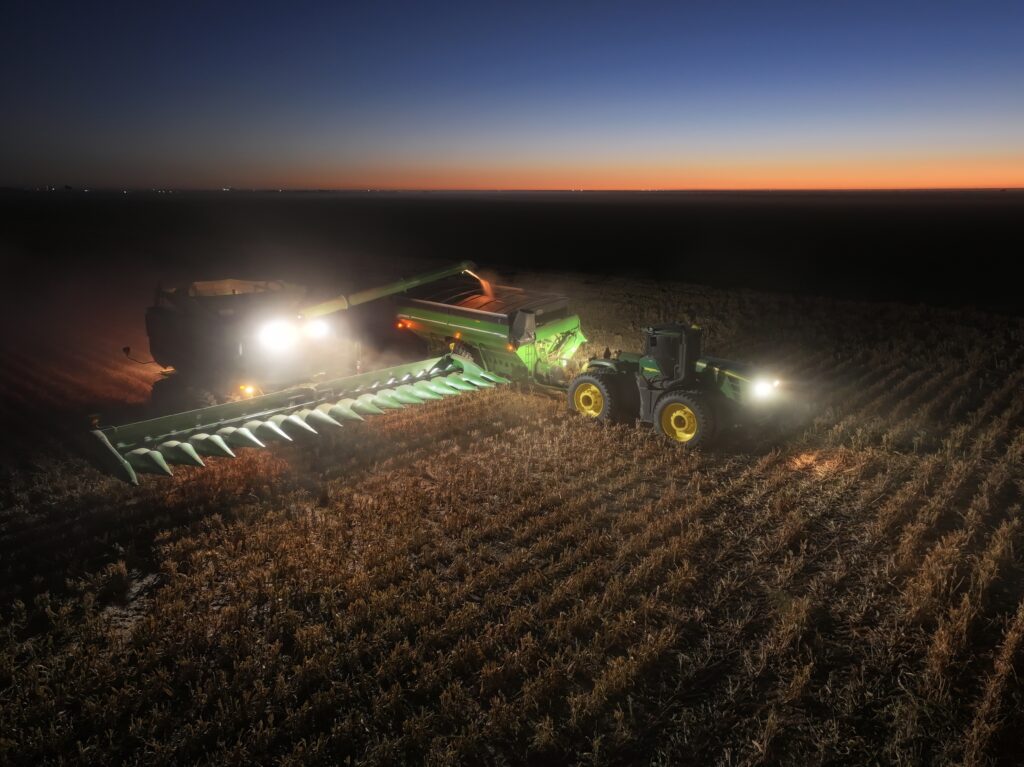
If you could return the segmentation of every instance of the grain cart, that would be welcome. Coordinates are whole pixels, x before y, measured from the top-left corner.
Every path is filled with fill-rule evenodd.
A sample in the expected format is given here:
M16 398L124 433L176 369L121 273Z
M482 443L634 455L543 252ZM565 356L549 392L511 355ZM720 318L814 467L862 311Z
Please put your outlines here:
M172 369L153 387L159 416L141 422L93 429L104 464L120 477L137 484L137 472L169 475L173 464L203 466L205 457L234 457L234 451L344 427L344 423L517 380L563 381L566 366L585 338L563 295L525 293L514 288L492 285L475 275L473 262L462 263L314 304L307 304L305 289L288 283L227 280L191 284L172 291L160 291L146 318L153 360ZM343 314L351 308L401 294L394 323L430 343L436 354L430 358L365 372L359 363L360 343L343 323Z
M566 368L586 338L581 331L579 317L570 311L567 297L556 293L530 292L510 286L492 285L468 269L445 279L424 284L401 295L396 303L397 324L425 340L440 351L448 351L467 357L482 367L512 379L564 387L568 380Z
M653 424L656 430L673 441L692 447L710 444L727 426L764 417L772 412L769 408L781 398L780 380L743 363L702 355L702 330L691 323L679 322L652 326L644 329L642 353L619 352L613 356L607 349L604 357L591 359L580 374L571 381L567 390L569 407L584 416L606 422L629 422L635 420Z

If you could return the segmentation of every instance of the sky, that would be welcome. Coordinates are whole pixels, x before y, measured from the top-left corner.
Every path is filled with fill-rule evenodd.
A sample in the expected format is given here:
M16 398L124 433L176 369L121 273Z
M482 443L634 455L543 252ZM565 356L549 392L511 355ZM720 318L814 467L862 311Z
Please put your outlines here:
M0 186L70 185L77 188L710 189L1024 187L1024 3L873 0L812 2L487 2L96 3L7 0L0 18Z

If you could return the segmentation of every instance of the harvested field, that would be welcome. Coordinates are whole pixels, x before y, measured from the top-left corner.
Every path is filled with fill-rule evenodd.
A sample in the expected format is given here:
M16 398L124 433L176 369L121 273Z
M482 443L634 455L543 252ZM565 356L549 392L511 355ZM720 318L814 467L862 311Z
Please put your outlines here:
M776 365L808 409L780 431L737 434L715 451L674 450L642 427L597 428L569 415L560 399L530 389L502 388L378 417L329 439L243 455L131 487L98 473L66 442L91 404L143 398L152 373L119 360L107 339L114 324L140 335L141 312L102 301L68 318L73 351L55 334L7 344L0 369L9 462L0 490L0 762L14 764L364 763L494 764L1019 763L1019 735L1024 729L1024 320L976 312L706 289L680 284L519 275L520 285L564 289L580 313L592 352L637 346L641 326L696 311L717 354Z

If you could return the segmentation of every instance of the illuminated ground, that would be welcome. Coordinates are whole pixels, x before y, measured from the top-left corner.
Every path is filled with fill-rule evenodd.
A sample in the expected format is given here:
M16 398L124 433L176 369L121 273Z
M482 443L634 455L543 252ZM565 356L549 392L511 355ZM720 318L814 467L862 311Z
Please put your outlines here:
M696 311L717 354L775 363L810 411L782 433L737 435L716 452L674 451L641 427L595 428L568 415L559 399L525 390L490 391L389 415L352 427L336 439L243 456L131 488L99 473L63 442L87 403L144 398L152 372L117 359L120 344L139 345L145 293L115 304L102 295L82 299L62 330L8 340L2 363L6 469L0 497L0 611L0 762L167 763L217 762L364 763L859 763L1014 762L1024 721L1024 529L1024 322L984 314L565 276L595 352L636 346L641 325Z

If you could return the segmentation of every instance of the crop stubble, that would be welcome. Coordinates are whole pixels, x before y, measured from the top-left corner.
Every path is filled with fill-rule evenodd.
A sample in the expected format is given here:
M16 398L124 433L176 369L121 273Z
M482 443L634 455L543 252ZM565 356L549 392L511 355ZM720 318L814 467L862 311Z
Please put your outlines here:
M347 429L337 438L242 456L131 489L105 477L65 450L8 468L1 512L4 630L0 654L0 760L15 762L276 762L583 763L1012 762L1022 708L1024 581L1020 554L1024 440L1024 328L1019 320L978 313L639 283L593 282L566 276L594 351L635 347L641 325L695 311L716 353L774 363L810 412L777 431L735 435L716 452L677 452L640 427L595 428L565 413L562 401L529 390L501 389L394 413ZM8 351L27 376L3 375L7 405L65 402L76 385L82 400L145 384L144 375L80 346L65 358ZM29 441L33 429L23 416L15 433Z

